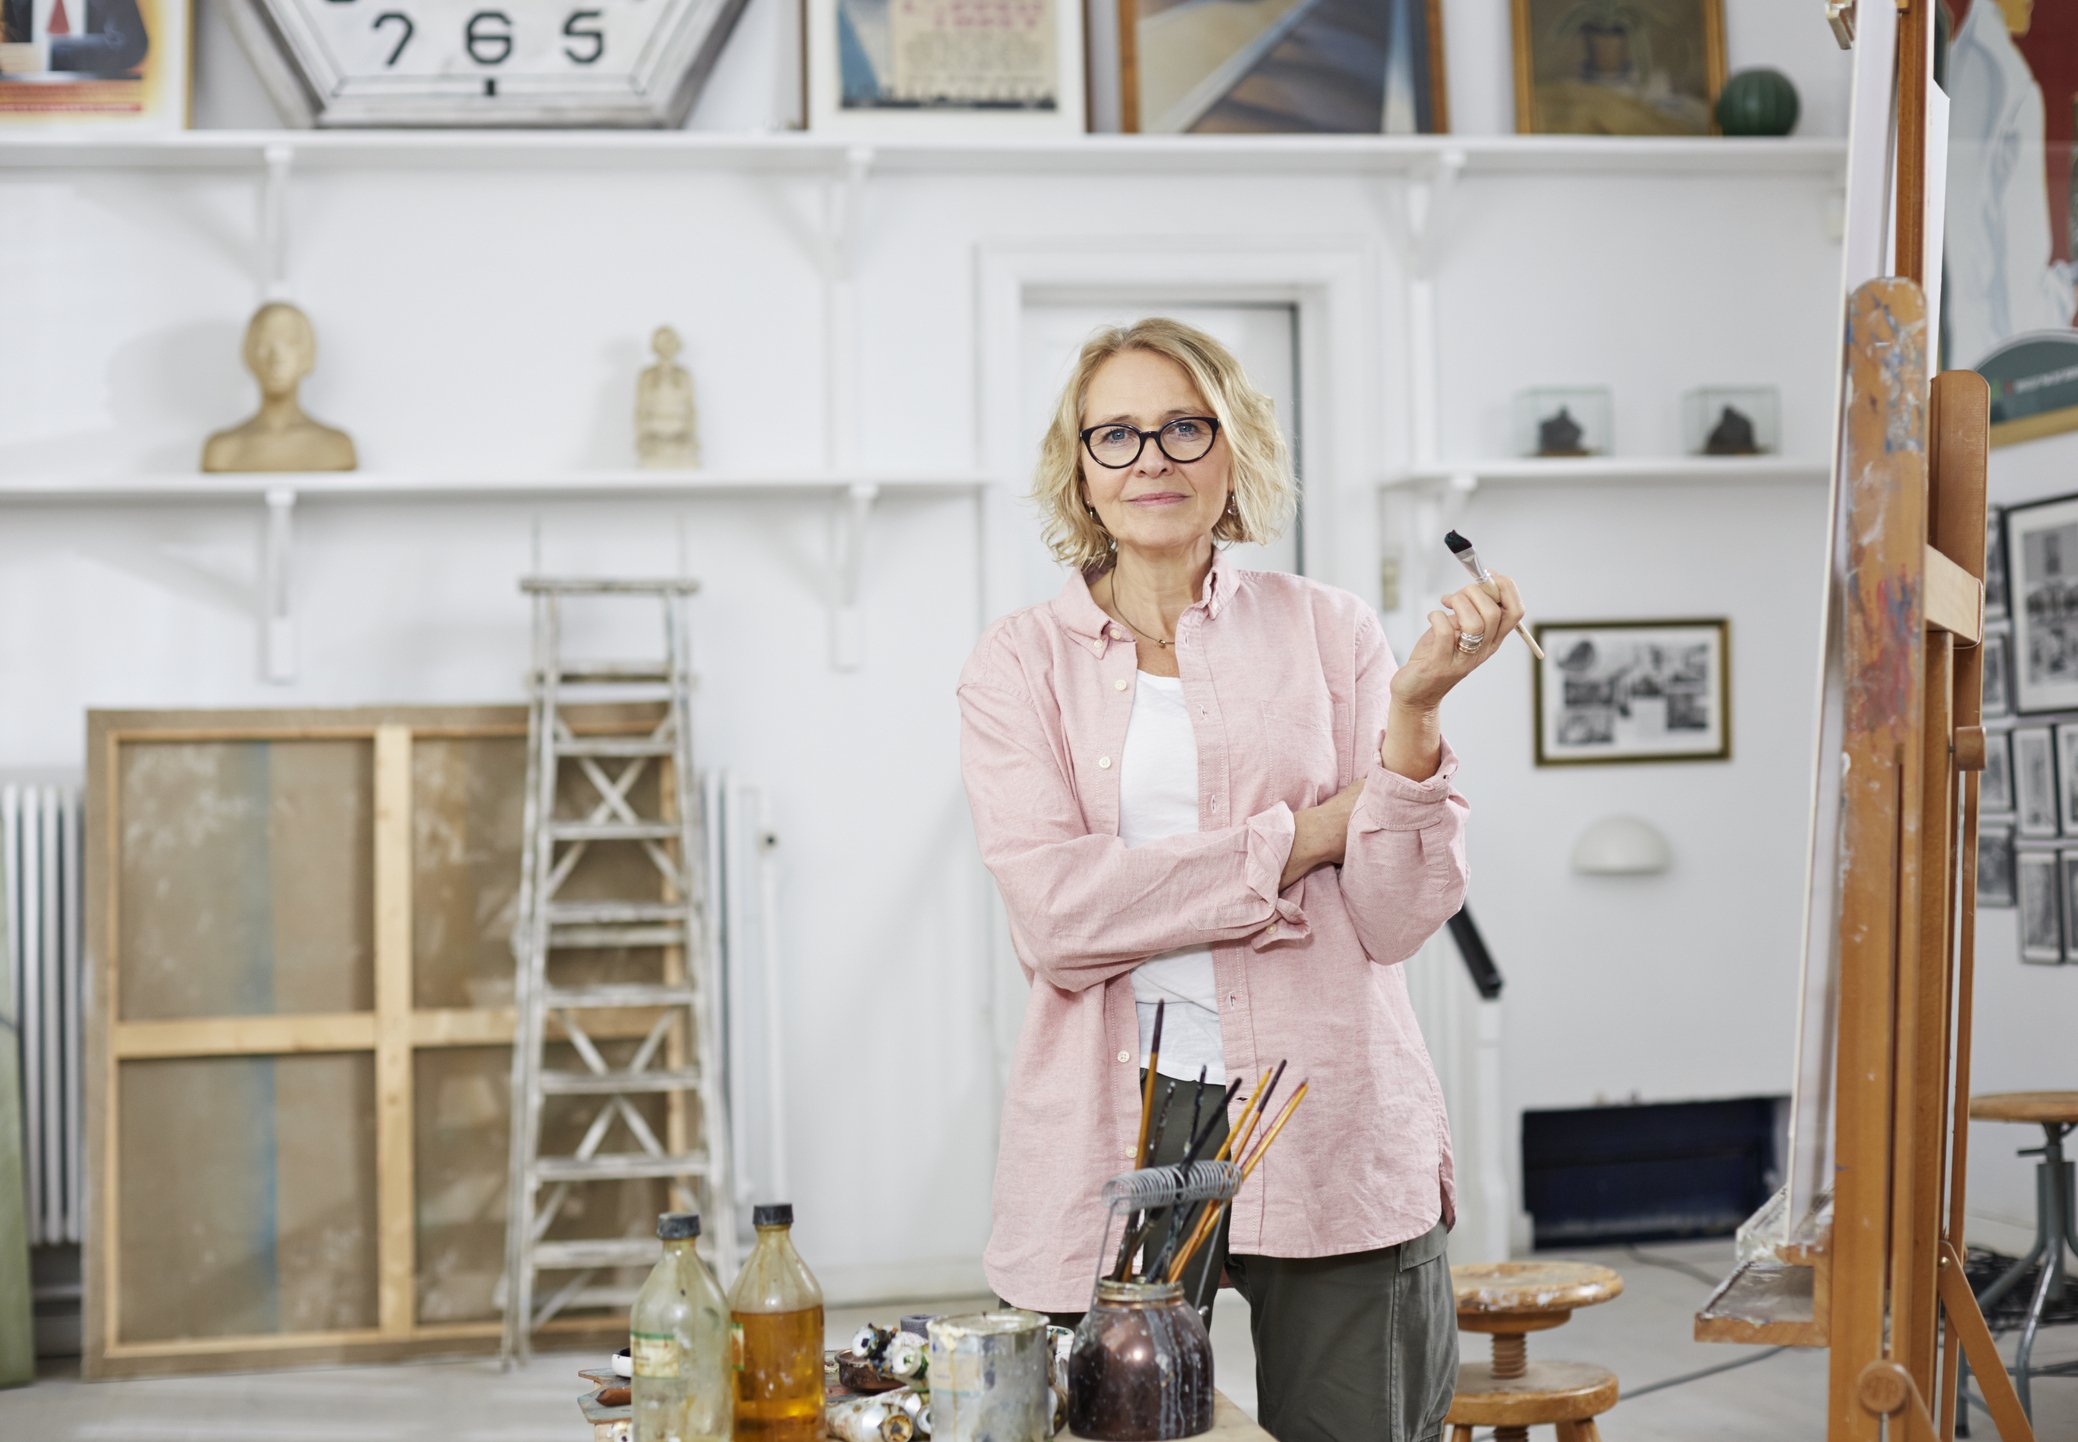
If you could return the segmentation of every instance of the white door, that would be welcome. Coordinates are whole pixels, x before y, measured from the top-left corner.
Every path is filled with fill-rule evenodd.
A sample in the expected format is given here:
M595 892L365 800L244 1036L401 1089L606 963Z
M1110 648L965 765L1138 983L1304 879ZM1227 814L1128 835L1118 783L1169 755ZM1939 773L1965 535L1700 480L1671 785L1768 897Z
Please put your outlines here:
M1127 324L1148 314L1164 314L1206 331L1231 349L1255 385L1272 398L1297 464L1302 455L1297 423L1297 319L1295 307L1282 304L1209 305L1167 304L1156 306L1033 302L1026 307L1021 330L1021 417L1035 464L1040 441L1085 340L1100 327ZM1304 572L1303 506L1286 534L1267 544L1237 544L1229 554L1239 567ZM1035 511L1031 523L1035 537L1022 602L1050 598L1060 587L1062 573L1036 540L1039 523Z

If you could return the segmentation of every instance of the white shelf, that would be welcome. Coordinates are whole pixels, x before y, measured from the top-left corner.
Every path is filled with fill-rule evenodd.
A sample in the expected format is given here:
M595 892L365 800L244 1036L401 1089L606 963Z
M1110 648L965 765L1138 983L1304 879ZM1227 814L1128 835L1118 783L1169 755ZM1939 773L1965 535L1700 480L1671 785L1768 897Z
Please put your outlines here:
M337 499L423 500L648 498L670 500L701 498L741 499L788 495L835 499L863 492L872 497L978 494L988 482L978 476L887 473L770 473L627 470L527 474L505 473L418 474L376 471L218 474L183 473L94 476L0 476L0 504L205 503L227 501L262 501L285 491L298 502Z
M15 134L0 137L0 168L241 169L264 167L271 152L301 168L622 168L642 166L839 177L861 164L880 172L1146 174L1181 170L1273 174L1423 174L1447 166L1465 175L1592 174L1838 177L1844 173L1845 140L1527 136L1089 136L1057 141L862 142L798 133L516 130L200 131L138 137Z
M1470 490L1489 484L1521 485L1614 483L1685 484L1708 482L1824 482L1831 472L1825 461L1774 456L1738 457L1681 456L1677 457L1593 457L1505 458L1411 467L1388 474L1380 484L1389 489L1429 487Z

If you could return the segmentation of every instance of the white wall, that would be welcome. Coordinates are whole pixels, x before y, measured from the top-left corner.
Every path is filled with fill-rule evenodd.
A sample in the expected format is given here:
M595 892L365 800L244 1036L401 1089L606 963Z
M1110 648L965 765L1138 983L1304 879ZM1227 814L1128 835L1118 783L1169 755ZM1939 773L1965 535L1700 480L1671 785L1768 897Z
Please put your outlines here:
M537 515L556 570L642 570L686 564L701 579L697 716L704 756L769 784L785 859L782 936L790 998L792 1170L804 1248L840 1293L975 1284L993 1158L985 973L991 921L957 779L952 682L982 616L977 507L971 499L891 500L876 513L864 587L865 667L828 668L825 514L802 501L601 501L305 504L298 512L299 681L261 684L249 596L260 517L249 507L7 508L0 519L0 770L79 767L85 708L518 699L528 633L517 591ZM1448 719L1474 803L1475 907L1509 983L1506 1108L1741 1095L1788 1087L1823 510L1820 488L1773 483L1706 492L1650 486L1480 492L1459 520L1492 559L1521 576L1543 619L1726 614L1732 619L1735 759L1727 764L1540 772L1530 765L1529 673L1504 657ZM668 319L686 336L711 468L821 464L823 300L801 232L819 199L806 183L695 169L529 171L461 166L300 172L291 195L290 290L316 320L322 355L304 396L314 414L354 432L365 469L573 470L627 464L631 381L650 326ZM1768 381L1784 389L1786 451L1819 453L1835 352L1837 256L1823 223L1830 186L1818 178L1578 177L1467 179L1439 285L1446 454L1500 453L1516 385L1580 379L1615 385L1622 450L1671 454L1683 388L1708 381ZM0 174L0 265L35 282L0 290L0 470L12 473L176 472L192 467L204 433L250 410L236 345L252 300L250 175L90 170ZM990 448L975 429L975 256L984 242L1141 241L1205 232L1282 247L1345 239L1378 267L1376 454L1352 456L1324 528L1372 527L1370 473L1405 457L1407 360L1400 347L1403 284L1374 177L1225 178L1208 208L1202 179L1022 174L876 177L868 186L861 252L860 463L872 468L967 469ZM1845 69L1816 8L1799 0L1740 0L1731 17L1731 64L1776 63L1799 79L1809 135L1840 131ZM1505 0L1448 6L1454 119L1465 133L1511 130ZM752 127L775 113L776 0L752 4L694 124ZM1564 857L1582 825L1614 809L1650 815L1674 842L1674 872L1634 884L1573 878ZM272 123L242 58L205 0L197 119L216 126ZM883 1087L929 1123L905 1130L898 1165L865 1160Z

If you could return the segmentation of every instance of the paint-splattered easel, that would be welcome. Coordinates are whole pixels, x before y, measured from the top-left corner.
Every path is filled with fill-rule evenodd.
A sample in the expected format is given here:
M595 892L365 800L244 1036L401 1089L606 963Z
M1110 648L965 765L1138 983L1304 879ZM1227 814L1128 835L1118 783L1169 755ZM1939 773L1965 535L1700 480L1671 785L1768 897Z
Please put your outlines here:
M1790 1186L1742 1232L1744 1261L1696 1317L1698 1339L1829 1347L1827 1442L1877 1442L1888 1423L1891 1439L1950 1442L1954 1435L1959 1351L1967 1353L2002 1442L2034 1440L1963 1272L1964 1175L1970 1062L1978 781L1986 750L1980 715L1988 391L1974 372L1928 376L1937 328L1945 102L1931 103L1931 0L1833 0L1835 30L1857 50L1849 154L1845 332L1835 473L1825 691L1816 772L1811 879Z

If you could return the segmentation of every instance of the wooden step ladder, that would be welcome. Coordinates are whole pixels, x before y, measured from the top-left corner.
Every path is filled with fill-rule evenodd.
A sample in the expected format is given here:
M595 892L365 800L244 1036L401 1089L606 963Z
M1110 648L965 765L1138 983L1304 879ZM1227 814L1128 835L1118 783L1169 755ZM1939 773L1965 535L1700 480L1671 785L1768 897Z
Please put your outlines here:
M593 1238L547 1237L579 1187L666 1182L672 1210L699 1210L718 1274L733 1271L736 1232L723 1096L715 961L702 918L698 801L691 742L687 609L696 581L526 578L520 588L532 599L534 634L522 876L514 935L517 1024L513 1054L503 1355L507 1364L528 1359L534 1333L565 1308L629 1307L637 1287L594 1282L598 1273L648 1265L660 1254L654 1234ZM566 602L609 597L652 598L661 606L665 655L656 661L571 661L563 656ZM654 864L662 885L645 897L567 899L559 894L589 848L639 846ZM664 713L651 732L637 737L577 736L564 712L577 691L584 700L660 700ZM655 980L559 983L556 962L568 954L606 949L654 950L662 957ZM572 1154L542 1154L544 1097L596 1098L598 1110ZM546 1070L544 1054L551 1017L583 1069ZM583 814L570 814L566 783L574 772L589 783L594 801ZM662 1139L632 1098L663 1096L667 1120ZM637 812L638 784L657 766L655 815ZM617 1065L601 1049L612 1017L612 1034L638 1043ZM571 1274L538 1303L536 1282L546 1272ZM634 1149L604 1150L617 1120ZM689 1143L692 1116L698 1117L699 1146Z

